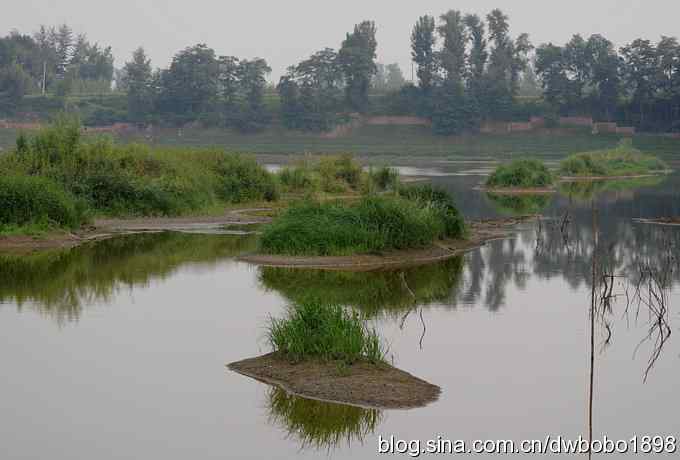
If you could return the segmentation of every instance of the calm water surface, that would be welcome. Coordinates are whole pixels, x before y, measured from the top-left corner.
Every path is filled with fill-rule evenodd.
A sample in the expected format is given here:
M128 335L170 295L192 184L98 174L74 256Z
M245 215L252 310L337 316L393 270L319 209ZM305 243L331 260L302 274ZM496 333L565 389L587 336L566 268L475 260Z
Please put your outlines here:
M399 272L348 274L258 268L234 261L234 255L254 249L254 237L182 234L130 236L62 252L31 256L0 258L0 459L214 459L376 458L378 435L415 439L542 439L548 434L575 437L589 434L591 360L593 356L592 427L594 437L628 438L635 434L680 435L677 399L680 377L678 262L680 229L634 224L632 218L680 214L680 175L658 181L565 188L556 197L514 200L486 196L471 189L481 178L477 175L444 175L478 168L470 163L445 166L432 180L452 190L467 216L481 217L543 211L545 219L527 224L524 232L442 264ZM295 398L227 370L224 364L268 351L263 331L270 315L281 315L286 303L306 295L354 306L367 314L389 343L389 356L397 366L442 387L441 400L425 408L408 411L373 411ZM591 289L594 269L596 274L594 344L591 348ZM416 295L415 306L403 280Z

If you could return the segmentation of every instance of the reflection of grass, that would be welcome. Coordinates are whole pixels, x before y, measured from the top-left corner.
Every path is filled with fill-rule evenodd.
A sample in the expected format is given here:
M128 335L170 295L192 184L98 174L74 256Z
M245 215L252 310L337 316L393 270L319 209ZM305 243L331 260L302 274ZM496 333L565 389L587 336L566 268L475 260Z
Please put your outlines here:
M153 279L166 277L183 264L190 263L211 263L254 247L255 241L252 237L244 238L173 233L131 235L85 245L69 250L58 250L32 255L0 255L0 301L13 301L20 305L30 301L38 304L41 310L59 319L73 319L79 316L83 304L108 299L121 287L147 284Z
M457 257L440 263L396 271L349 272L314 270L305 270L263 267L260 272L260 282L265 288L278 291L292 302L312 301L353 306L370 316L399 313L411 309L414 305L442 302L452 297L462 278L463 258Z
M559 187L559 192L576 200L587 201L600 193L607 192L620 192L634 190L640 188L657 186L666 180L666 176L657 176L653 177L649 177L614 180L586 181L563 182Z
M284 427L290 435L296 436L300 441L303 448L308 447L330 450L339 446L341 442L346 441L348 445L357 441L362 442L366 437L374 432L381 420L382 414L379 410L362 408L307 399L291 395L276 387L271 387L268 396L268 403L271 421Z
M499 213L510 215L516 215L539 214L548 206L553 196L548 194L532 195L511 195L487 193L487 198L491 201Z

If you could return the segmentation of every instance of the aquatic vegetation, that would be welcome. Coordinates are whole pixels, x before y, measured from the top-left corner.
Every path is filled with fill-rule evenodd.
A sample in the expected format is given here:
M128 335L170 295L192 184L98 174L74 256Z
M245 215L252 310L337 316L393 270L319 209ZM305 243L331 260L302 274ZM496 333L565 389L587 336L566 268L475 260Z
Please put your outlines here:
M540 214L550 203L552 199L552 195L546 194L520 195L516 195L487 193L486 195L499 213L514 216L519 215Z
M567 176L584 177L611 177L647 174L668 169L668 164L653 156L644 154L634 147L631 139L624 139L619 142L618 146L612 149L578 153L570 156L560 163L560 173Z
M268 330L268 337L273 350L294 361L317 359L343 362L347 364L363 361L377 364L383 361L385 352L381 340L376 331L369 328L357 312L350 311L339 305L332 305L316 302L303 302L290 305L286 317L282 319L271 318Z
M519 159L500 166L490 175L486 182L486 186L492 188L543 188L551 186L554 180L552 173L549 170L541 161L532 159Z
M296 303L309 301L318 303L337 304L358 309L367 317L400 316L414 307L436 303L455 305L458 292L461 287L464 263L462 257L456 257L442 262L400 270L387 270L363 272L351 272L264 267L260 268L259 281L264 288L278 292L291 302Z
M53 227L76 228L86 220L84 205L71 194L67 192L55 182L46 178L29 176L0 176L0 231L18 226L26 226L41 227L47 229Z
M369 409L348 405L324 402L291 395L277 387L271 387L268 393L267 400L271 422L279 425L300 441L302 448L312 448L329 450L339 447L341 443L363 442L366 437L373 433L382 420L382 411L375 409Z
M424 202L393 196L366 196L356 203L347 204L336 202L318 202L307 201L294 205L277 217L264 230L261 240L261 250L269 254L329 256L379 252L394 249L422 248L441 238L460 238L462 234L462 217L436 202Z

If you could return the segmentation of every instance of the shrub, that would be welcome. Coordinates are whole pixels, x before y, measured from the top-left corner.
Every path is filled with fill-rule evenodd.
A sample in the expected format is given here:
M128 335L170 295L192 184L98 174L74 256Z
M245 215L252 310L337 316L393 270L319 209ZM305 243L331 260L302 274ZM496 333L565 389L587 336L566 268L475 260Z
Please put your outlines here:
M247 201L262 201L260 200L273 201L278 199L278 191L274 176L267 171L252 158L248 158L237 155L228 155L217 165L217 173L220 178L220 187L219 191L220 197L226 201L233 203L239 203Z
M560 163L560 170L562 174L570 176L621 176L645 174L655 171L666 170L669 165L654 156L646 155L634 148L631 139L622 139L614 149L585 152L571 155Z
M0 178L0 225L5 226L40 224L68 228L76 228L85 220L85 207L56 183L44 178L25 176L5 176Z
M267 336L274 350L295 361L314 359L337 360L350 364L361 361L379 363L383 361L384 353L380 338L374 330L369 330L365 323L356 312L351 312L338 305L326 305L314 302L306 302L289 306L287 317L280 319L271 318Z
M491 175L485 184L489 187L512 187L535 188L546 187L552 185L553 181L553 176L546 166L540 161L531 159L513 160L508 164L499 166Z
M358 162L353 159L351 155L343 155L339 156L332 156L322 157L319 162L318 168L321 178L321 185L324 191L333 193L343 191L348 187L355 190L359 187L361 179L362 169Z

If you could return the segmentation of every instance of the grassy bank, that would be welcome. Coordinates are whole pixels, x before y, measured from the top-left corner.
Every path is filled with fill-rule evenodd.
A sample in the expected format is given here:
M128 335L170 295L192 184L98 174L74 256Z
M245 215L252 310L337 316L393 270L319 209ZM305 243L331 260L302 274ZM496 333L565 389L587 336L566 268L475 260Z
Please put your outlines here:
M315 157L307 156L303 162L274 174L267 171L251 156L226 152L216 148L192 149L157 147L139 144L116 144L108 137L83 137L78 120L62 117L53 124L29 135L20 135L14 148L0 156L0 233L47 231L55 229L75 229L93 216L120 217L197 215L219 213L236 204L271 202L278 200L283 192L287 197L370 192L394 188L398 183L397 173L387 168L364 172L359 164L349 155Z
M261 251L270 254L320 256L347 255L378 252L395 249L423 248L439 238L463 238L465 229L463 220L447 195L422 186L396 194L381 196L364 196L357 203L321 202L307 201L294 205L279 216L264 230L261 240Z
M377 364L383 361L385 353L379 337L374 330L369 329L361 317L355 312L348 311L341 306L312 302L304 302L290 306L287 316L281 319L272 318L268 330L268 337L273 350L294 361L317 359L329 361L340 361L347 364L365 361Z
M527 189L534 188L543 188L550 187L553 183L554 179L552 174L542 162L534 159L519 159L498 167L487 179L486 186L490 188L523 188Z
M566 176L583 177L607 177L628 176L648 174L669 169L667 164L654 156L644 154L634 147L630 139L621 140L615 148L610 149L585 152L571 155L560 163L560 173Z

